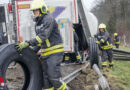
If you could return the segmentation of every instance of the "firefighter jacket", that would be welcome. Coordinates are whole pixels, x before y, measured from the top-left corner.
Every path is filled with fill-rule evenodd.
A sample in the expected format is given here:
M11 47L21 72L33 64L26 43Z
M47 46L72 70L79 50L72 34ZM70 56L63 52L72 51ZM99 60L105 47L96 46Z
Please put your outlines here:
M114 43L116 44L120 44L119 37L120 36L115 36Z
M40 49L41 53L41 56L46 56L56 53L62 52L64 51L63 44L59 29L58 30L58 26L54 18L53 18L48 14L43 14L43 15L35 19L37 20L35 20L36 22L35 26L36 38L33 38L35 39L29 41L30 45L33 46L38 46L42 49Z
M104 50L111 49L112 49L112 45L110 37L108 32L106 31L104 32L98 32L95 36L97 39L97 43L99 44L100 48Z

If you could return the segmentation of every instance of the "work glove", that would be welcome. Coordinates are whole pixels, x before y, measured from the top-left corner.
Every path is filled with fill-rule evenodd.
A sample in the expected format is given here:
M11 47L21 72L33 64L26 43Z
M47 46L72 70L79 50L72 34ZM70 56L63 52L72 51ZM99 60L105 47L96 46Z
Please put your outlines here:
M16 47L18 51L20 51L25 48L29 46L29 43L27 42L22 42L18 44L17 43Z
M100 42L102 44L105 42L104 39L101 39Z

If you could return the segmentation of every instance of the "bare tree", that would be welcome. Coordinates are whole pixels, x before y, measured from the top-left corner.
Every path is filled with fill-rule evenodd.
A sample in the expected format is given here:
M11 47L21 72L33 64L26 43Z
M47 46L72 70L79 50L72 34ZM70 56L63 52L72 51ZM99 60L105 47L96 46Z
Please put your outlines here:
M107 26L109 28L107 28L110 33L113 34L114 32L118 32L121 38L123 38L124 34L125 35L127 40L126 39L127 43L130 43L129 35L130 33L130 29L129 31L130 27L130 1L128 0L103 0L101 1L97 0L96 3L98 3L95 8L93 8L92 12L96 15L99 21L99 23L104 22ZM122 39L120 40L123 41Z

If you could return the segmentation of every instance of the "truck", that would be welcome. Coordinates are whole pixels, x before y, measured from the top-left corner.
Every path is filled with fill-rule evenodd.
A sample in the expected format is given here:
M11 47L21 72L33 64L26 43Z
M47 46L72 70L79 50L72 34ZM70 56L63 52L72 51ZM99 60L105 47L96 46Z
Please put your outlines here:
M73 30L73 26L79 27L75 30L79 38L79 50L82 57L82 62L85 62L88 58L92 67L95 64L99 65L98 54L98 46L96 43L96 39L92 37L97 32L97 28L98 22L96 18L91 12L87 11L87 6L83 3L85 3L85 0L50 0L52 1L44 0L47 5L49 9L50 14L55 18L58 24L61 35L63 39L64 45L64 52L67 53L74 53L74 43ZM0 46L0 89L4 90L8 90L8 86L6 84L7 80L6 79L6 72L8 67L11 62L17 62L22 68L24 72L24 82L21 88L21 90L42 90L42 80L43 76L42 69L40 62L41 63L35 52L32 51L29 47L24 49L20 52L18 52L15 48L16 44L7 44ZM33 0L12 0L12 6L13 22L14 24L13 28L15 36L15 43L18 41L20 42L22 41L29 40L35 37L34 26L33 18L34 18L33 14L30 10L30 5L32 1Z
M8 7L8 5L6 4L0 4L0 12L1 10L0 17L0 34L2 38L2 44L8 43L8 32L9 20Z
M62 37L64 42L64 52L67 53L73 53L74 51L74 43L73 30L73 26L75 26L79 25L79 20L82 22L81 31L76 30L76 32L79 38L79 47L83 62L87 58L88 54L89 53L84 53L87 52L89 46L88 43L88 38L93 35L96 34L97 30L97 23L98 23L96 18L91 12L87 11L87 8L84 3L85 3L84 0L79 1L77 0L65 0L67 1L61 0L50 0L52 1L45 0L45 2L47 5L50 13L56 20L58 24L61 34ZM15 14L16 13L17 31L17 37L19 41L22 41L29 40L35 37L34 25L33 18L34 18L33 14L30 10L30 3L33 1L31 0L17 0L15 3L16 10ZM81 43L82 41L82 45ZM77 3L78 2L80 3Z

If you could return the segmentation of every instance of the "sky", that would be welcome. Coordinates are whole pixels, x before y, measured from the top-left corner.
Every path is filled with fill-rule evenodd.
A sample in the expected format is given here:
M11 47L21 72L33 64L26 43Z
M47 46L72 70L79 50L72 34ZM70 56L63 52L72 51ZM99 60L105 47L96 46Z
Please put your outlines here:
M84 0L85 4L86 7L87 5L87 9L90 11L93 7L95 3L93 2L96 0ZM94 4L93 5L93 3L94 3Z
M10 1L8 0L0 0L0 4L3 3L8 3Z
M88 5L87 10L88 8L89 12L94 5L93 4L95 0L84 0L84 1L86 5L87 7ZM10 1L8 0L0 0L0 4L3 3L8 3Z

